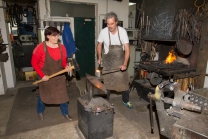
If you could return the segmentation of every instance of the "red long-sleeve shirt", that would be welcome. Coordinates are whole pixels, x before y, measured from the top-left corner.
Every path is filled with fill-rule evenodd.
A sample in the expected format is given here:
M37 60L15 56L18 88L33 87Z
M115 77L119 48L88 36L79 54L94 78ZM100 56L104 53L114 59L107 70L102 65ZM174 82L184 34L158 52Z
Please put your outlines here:
M44 47L43 43L40 43L34 50L32 56L32 58L31 63L33 67L37 73L42 79L45 75L42 71L43 65L44 67L45 58L45 54ZM56 61L58 61L61 57L60 50L59 46L58 48L54 48L48 47L46 44L46 47L50 56ZM64 69L67 65L67 57L66 50L64 46L65 45L60 44L60 45L62 48L62 66Z

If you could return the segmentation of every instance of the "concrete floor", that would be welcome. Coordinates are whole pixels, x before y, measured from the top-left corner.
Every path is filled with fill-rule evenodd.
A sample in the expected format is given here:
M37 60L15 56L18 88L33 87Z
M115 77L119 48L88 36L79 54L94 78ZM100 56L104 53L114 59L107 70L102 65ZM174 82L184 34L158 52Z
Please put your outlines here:
M117 93L112 93L110 98L110 102L114 104L114 109L115 113L114 115L113 132L113 136L107 139L160 139L160 135L159 135L157 122L154 115L154 134L150 134L150 129L149 111L148 107L149 103L141 98L137 94L136 89L130 93L130 100L134 107L133 111L128 109L122 103L121 98L121 94ZM9 121L11 112L16 95L19 88L32 86L32 81L27 81L23 82L18 82L15 88L8 89L6 95L0 96L0 108L1 112L0 117L0 138L3 139L42 139L81 139L85 139L78 127L78 120L73 120L73 121L60 124L48 127L41 128L15 134L9 136L5 135L7 129L7 125ZM80 81L76 81L76 85L82 93L85 89L85 83L86 79L82 78ZM77 119L77 116L72 118ZM76 97L72 99L77 99Z

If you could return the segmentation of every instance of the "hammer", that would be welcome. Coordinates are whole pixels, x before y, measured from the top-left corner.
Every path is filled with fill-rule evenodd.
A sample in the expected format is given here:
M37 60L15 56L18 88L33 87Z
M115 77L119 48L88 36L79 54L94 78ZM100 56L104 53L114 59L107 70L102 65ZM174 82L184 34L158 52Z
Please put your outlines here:
M72 69L76 69L74 70L79 71L80 69L79 70L79 65L77 63L75 59L72 59L73 66L69 67ZM53 74L47 77L49 77L49 79L61 74L67 72L67 70L65 69L62 70ZM43 80L42 79L34 82L33 81L33 85L35 85L42 82Z

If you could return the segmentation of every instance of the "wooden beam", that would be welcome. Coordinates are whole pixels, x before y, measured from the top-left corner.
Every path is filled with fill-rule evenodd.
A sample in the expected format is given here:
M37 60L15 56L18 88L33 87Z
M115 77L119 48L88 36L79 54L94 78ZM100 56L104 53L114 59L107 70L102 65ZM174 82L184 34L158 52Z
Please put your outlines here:
M207 64L208 56L208 36L207 38L208 34L208 21L207 14L203 20L203 22L201 30L201 38L199 47L199 51L197 65L197 73L200 73L200 76L196 77L196 81L195 86L196 89L203 88L204 84L205 77L206 73ZM205 5L205 10L207 10L208 8L208 4Z

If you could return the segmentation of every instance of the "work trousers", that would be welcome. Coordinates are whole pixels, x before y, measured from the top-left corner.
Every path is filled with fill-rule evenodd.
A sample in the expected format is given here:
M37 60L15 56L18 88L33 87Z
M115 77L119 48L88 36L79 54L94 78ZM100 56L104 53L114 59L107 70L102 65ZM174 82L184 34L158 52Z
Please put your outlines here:
M40 97L40 95L38 95L37 104L37 112L38 114L42 114L44 112L45 106L45 105L42 101ZM60 110L61 108L62 115L68 115L68 103L63 103L61 104L60 105Z
M129 102L129 90L125 90L127 91L122 91L122 101L125 103ZM107 90L107 98L109 101L110 95L110 90Z

